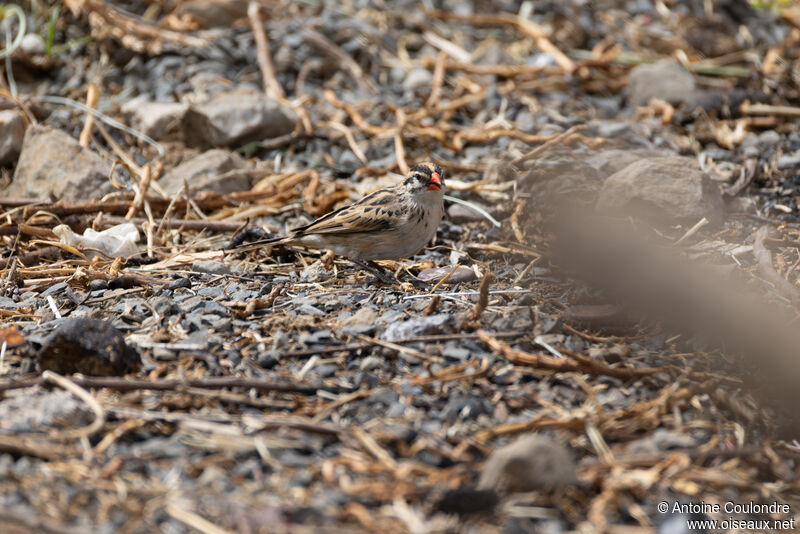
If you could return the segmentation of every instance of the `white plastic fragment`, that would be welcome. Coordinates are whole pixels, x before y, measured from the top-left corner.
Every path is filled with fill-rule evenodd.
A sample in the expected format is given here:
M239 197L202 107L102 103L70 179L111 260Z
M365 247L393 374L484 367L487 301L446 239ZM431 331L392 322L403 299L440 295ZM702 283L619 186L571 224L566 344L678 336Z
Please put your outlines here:
M86 229L82 236L74 233L67 225L58 225L53 230L63 244L79 247L83 249L95 249L110 257L127 257L136 254L139 249L136 244L139 237L139 233L134 223L123 223L99 232L91 229ZM90 257L97 256L99 253L87 250L86 254Z
M51 295L48 295L46 299L56 319L61 319L62 317L55 302L55 301Z

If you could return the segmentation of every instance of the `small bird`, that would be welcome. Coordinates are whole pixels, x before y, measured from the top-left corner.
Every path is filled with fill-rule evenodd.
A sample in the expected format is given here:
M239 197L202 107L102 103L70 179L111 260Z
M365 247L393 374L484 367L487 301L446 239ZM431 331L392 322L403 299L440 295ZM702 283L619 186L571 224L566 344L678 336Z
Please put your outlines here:
M293 229L289 235L267 240L261 243L272 245L302 245L310 248L331 250L335 254L347 258L374 273L378 266L371 264L372 260L389 260L409 257L420 251L434 236L443 216L444 175L441 167L434 163L426 162L413 166L402 184L378 190L347 206L333 211L304 226ZM380 280L387 281L384 277L379 276Z

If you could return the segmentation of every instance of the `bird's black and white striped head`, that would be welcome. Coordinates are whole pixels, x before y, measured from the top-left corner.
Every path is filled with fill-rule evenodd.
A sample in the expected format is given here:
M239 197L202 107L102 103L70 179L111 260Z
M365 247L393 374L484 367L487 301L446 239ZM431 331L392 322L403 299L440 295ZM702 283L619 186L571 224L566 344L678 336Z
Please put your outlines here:
M404 182L404 185L409 192L416 195L430 193L439 195L443 194L444 182L444 173L441 167L435 163L425 162L411 168L407 177Z

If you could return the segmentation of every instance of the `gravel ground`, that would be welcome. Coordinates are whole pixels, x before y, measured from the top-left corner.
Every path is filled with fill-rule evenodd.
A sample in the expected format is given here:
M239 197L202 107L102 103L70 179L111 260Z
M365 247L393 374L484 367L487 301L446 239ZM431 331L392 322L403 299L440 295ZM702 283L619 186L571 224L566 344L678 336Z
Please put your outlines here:
M711 265L716 277L735 280L728 292L752 291L781 313L796 315L800 225L797 220L800 88L794 61L800 50L796 7L753 7L745 1L461 2L268 2L212 1L39 2L23 2L28 34L6 64L0 95L2 186L0 306L0 520L13 532L660 532L689 532L688 519L769 521L772 530L800 514L796 429L779 422L797 399L773 403L747 384L766 370L736 352L747 347L732 333L688 327L657 313L674 302L653 280L678 278L677 270L649 270L650 313L627 302L625 291L592 280L593 265L635 265L629 257L560 239L553 226L567 203L585 213L613 212L691 265ZM233 236L280 234L402 177L408 166L428 159L443 165L448 195L447 213L432 244L411 260L381 262L400 282L388 285L342 258L302 249L252 246ZM127 221L139 231L133 248L97 253L104 241L81 242L84 230L117 228ZM721 300L718 314L767 354L770 340L756 318L729 316ZM559 248L584 250L579 266L560 259ZM70 100L103 112L87 127L87 114ZM760 530L764 524L728 525L722 531ZM258 44L252 27L263 29L269 49Z

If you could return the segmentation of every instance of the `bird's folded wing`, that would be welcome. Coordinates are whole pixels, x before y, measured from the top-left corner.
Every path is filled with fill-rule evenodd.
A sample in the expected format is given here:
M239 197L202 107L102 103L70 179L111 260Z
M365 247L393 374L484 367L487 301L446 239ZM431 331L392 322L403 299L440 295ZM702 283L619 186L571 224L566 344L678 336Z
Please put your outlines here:
M313 234L348 234L384 230L391 227L391 216L385 211L379 211L377 208L373 209L367 206L357 204L334 211L303 227L293 229L294 235Z
M400 214L398 210L392 211L391 206L392 202L396 200L399 190L386 188L375 192L363 198L354 204L335 210L305 226L293 229L294 235L311 234L348 234L384 230L392 227L395 216Z

